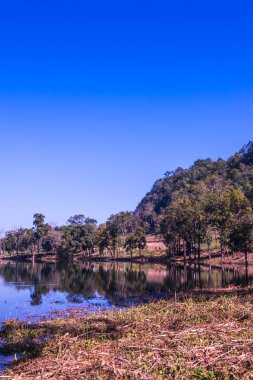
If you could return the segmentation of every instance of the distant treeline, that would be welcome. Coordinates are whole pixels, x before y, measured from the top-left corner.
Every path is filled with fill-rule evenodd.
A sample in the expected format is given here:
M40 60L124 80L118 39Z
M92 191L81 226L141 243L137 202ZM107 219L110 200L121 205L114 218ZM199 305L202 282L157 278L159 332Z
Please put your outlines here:
M143 199L134 212L121 212L110 217L105 223L98 226L96 220L78 214L69 218L66 225L54 228L45 222L45 217L41 214L34 214L33 228L29 229L21 228L15 231L9 231L1 240L1 250L8 253L30 253L34 256L39 253L52 253L61 258L81 253L88 256L96 252L102 255L107 254L117 257L128 251L132 255L135 250L142 251L146 246L146 234L159 234L163 237L169 255L201 256L201 250L206 249L211 257L212 242L214 238L219 241L222 256L229 252L242 252L247 253L253 251L253 142L251 142L228 160L219 159L214 162L210 159L198 160L188 169L177 168L174 172L167 172L163 178L156 181L151 191Z
M30 253L34 257L40 253L55 254L59 258L66 258L80 253L86 256L92 255L97 251L100 255L108 254L117 258L123 252L128 252L132 255L134 250L140 251L146 247L146 237L144 228L141 227L139 222L132 212L121 212L110 217L105 224L98 225L95 219L88 218L81 214L72 216L68 220L66 225L58 227L53 227L45 222L45 215L38 213L34 214L33 221L33 227L29 229L25 228L20 228L13 231L8 231L1 240L1 249L3 253L16 254L21 254Z

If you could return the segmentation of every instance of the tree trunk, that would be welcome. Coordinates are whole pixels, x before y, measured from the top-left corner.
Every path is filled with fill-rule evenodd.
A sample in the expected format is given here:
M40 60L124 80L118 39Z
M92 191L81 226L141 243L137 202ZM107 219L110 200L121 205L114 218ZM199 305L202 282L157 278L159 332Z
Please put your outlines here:
M245 253L245 265L248 266L248 254L246 250Z
M200 238L198 238L198 249L197 247L198 253L198 260L200 260L200 249L201 251L200 246Z
M187 242L186 244L186 248L189 258L190 261L191 259L192 245L192 243L191 242Z
M202 289L202 285L201 274L201 268L199 263L198 265L198 269L199 283L199 288Z
M246 286L248 286L248 253L249 252L245 251L245 274L246 282Z
M221 252L221 257L223 261L224 258L224 245L222 241L220 244Z
M211 246L209 242L207 243L208 247L208 255L210 261L211 258Z

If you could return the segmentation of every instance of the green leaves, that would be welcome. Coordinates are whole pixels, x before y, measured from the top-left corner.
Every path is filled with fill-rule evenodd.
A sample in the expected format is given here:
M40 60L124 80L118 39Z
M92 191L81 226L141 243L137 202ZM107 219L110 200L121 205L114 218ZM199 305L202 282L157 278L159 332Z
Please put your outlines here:
M174 194L172 202L165 210L161 225L161 229L164 239L168 246L178 246L177 251L180 251L180 238L189 251L194 251L195 242L206 242L209 250L211 245L212 235L216 234L220 241L222 253L227 245L234 250L244 251L253 249L251 242L251 236L253 232L253 214L250 202L241 189L236 188L220 180L220 178L212 176L206 182L201 182L197 185L192 186L187 194L182 189Z

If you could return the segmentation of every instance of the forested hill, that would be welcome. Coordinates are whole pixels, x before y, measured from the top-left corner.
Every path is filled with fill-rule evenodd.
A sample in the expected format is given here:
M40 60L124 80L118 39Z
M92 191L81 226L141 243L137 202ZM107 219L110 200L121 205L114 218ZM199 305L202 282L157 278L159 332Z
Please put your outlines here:
M161 220L165 210L175 198L198 191L209 191L212 186L218 186L225 187L227 186L242 190L245 196L253 203L253 142L251 141L240 150L227 160L221 159L214 161L210 158L197 160L190 168L184 169L180 167L173 171L166 172L164 178L158 179L154 184L150 192L147 193L136 208L135 214L148 224L149 228L149 232L156 232L159 228Z

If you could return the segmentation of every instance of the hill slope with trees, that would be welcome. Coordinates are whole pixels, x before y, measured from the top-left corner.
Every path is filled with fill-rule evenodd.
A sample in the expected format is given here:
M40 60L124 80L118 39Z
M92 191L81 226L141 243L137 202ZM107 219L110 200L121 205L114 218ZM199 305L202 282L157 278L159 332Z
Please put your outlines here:
M151 190L142 200L134 213L145 225L149 233L162 233L169 249L174 252L180 251L182 246L189 254L197 248L200 255L200 244L205 242L210 249L212 237L217 235L220 241L222 254L229 248L233 251L244 251L252 249L252 221L253 191L253 142L249 142L242 149L227 160L219 159L215 161L209 159L199 159L188 169L178 168L174 171L165 173L165 177L156 181Z

